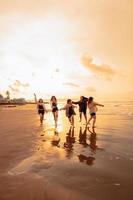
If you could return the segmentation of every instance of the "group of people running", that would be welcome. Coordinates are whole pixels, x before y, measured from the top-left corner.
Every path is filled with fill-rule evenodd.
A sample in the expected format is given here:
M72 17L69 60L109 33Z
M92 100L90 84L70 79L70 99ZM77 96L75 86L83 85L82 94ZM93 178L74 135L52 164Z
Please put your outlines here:
M80 123L82 120L82 114L83 114L87 125L89 124L92 119L93 121L92 127L95 127L96 119L97 106L103 106L101 107L105 106L101 104L95 102L93 97L89 97L89 98L82 96L80 96L80 100L78 101L73 101L70 99L68 99L66 105L63 107L59 109L58 106L58 102L56 97L54 96L52 96L50 102L51 107L51 111L52 111L55 123L55 127L57 127L58 117L58 111L65 110L66 112L66 117L68 117L69 121L73 127L74 125L74 115L76 115L74 108L78 106L75 105L78 105L79 107L79 111ZM43 99L41 99L37 100L36 94L34 94L36 104L37 104L38 113L40 116L40 121L41 125L43 123L44 115L44 114L49 111L47 110L43 101ZM87 107L88 107L90 115L90 116L87 122Z

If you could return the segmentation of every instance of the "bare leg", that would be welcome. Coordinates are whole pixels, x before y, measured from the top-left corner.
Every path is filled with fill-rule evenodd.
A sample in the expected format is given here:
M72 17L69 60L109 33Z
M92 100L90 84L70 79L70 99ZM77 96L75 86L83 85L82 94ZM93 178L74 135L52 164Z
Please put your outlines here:
M88 121L87 124L88 125L93 118L93 116L91 116Z
M54 121L56 121L55 111L54 113L53 111Z
M93 126L92 126L94 129L96 121L96 116L93 116Z
M68 118L70 123L72 123L71 117Z
M40 122L42 125L43 121L44 115L40 114Z
M74 116L72 116L72 120L71 121L73 122L71 122L74 127Z
M85 113L84 116L84 117L87 124L87 115Z
M54 112L54 114L55 126L57 127L58 115L58 111Z
M79 113L80 119L80 123L82 120L82 112Z

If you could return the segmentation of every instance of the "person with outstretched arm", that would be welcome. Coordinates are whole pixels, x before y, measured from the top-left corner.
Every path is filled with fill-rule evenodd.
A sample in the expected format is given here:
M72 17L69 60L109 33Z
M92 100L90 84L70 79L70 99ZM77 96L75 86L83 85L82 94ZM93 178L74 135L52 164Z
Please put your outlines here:
M66 110L66 117L68 117L69 121L72 126L74 126L74 115L76 115L75 110L74 112L74 108L77 107L72 104L72 100L70 99L68 99L67 102L67 104L62 108L59 110Z
M87 104L88 98L84 97L85 96L80 96L80 100L75 102L76 101L72 101L73 104L77 104L79 107L79 111L80 123L82 120L82 112L83 114L86 122L87 124L87 113L86 115L87 108Z
M89 124L92 119L93 121L93 126L91 127L95 128L96 118L96 113L98 110L97 106L105 107L104 106L104 105L94 102L94 98L93 97L89 97L88 102L88 108L90 113L90 117L87 123L87 126Z
M41 99L37 100L36 94L34 94L35 102L37 105L38 113L40 117L40 123L43 124L43 121L45 112L47 112L45 105L43 101L43 99L39 98Z

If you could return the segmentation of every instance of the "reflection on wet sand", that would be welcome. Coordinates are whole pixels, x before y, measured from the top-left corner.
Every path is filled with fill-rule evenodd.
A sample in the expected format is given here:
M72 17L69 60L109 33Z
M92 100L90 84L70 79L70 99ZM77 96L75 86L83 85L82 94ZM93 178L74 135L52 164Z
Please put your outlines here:
M97 135L95 131L95 127L94 129L93 127L91 131L89 127L88 126L88 130L90 133L90 137L89 138L90 144L89 145L91 149L92 153L96 153L96 150L105 150L102 148L98 147L96 143L97 141Z
M92 152L95 153L96 153L96 149L99 147L96 145L97 135L94 128L92 128L92 132L88 126L88 130L90 134L89 140L90 142L89 146L90 146Z
M129 200L133 200L132 191L132 164L133 160L132 143L132 133L130 129L132 122L128 120L124 121L123 118L111 115L111 117L107 115L98 118L97 127L94 131L91 127L86 129L86 128L82 123L78 123L78 115L75 116L75 128L69 126L65 113L61 113L59 116L59 122L56 133L52 122L53 118L52 114L47 113L45 123L40 127L38 123L38 118L34 111L23 108L23 110L18 109L13 110L1 111L1 135L0 133L1 149L0 153L1 161L1 174L0 199L9 200L21 199L22 200L34 200L32 199L43 200L45 199L50 200L65 200L69 199L74 200L90 200L94 199L103 200L110 200L114 199ZM114 127L109 123L111 119ZM106 148L106 151L102 151L102 147Z
M87 147L88 145L87 141L86 143L87 137L87 126L85 126L84 131L82 131L82 127L80 127L79 136L79 142L81 145L82 143L84 147Z
M97 147L96 142L96 135L95 130L93 127L92 132L89 127L86 126L82 132L82 127L80 127L79 136L79 144L82 144L86 149L86 147L90 147L93 152L94 153ZM95 157L93 156L95 155L89 155L79 154L78 157L79 158L79 162L83 162L84 164L84 161L87 165L91 165L90 166L94 164ZM92 134L90 136L89 138L90 144L87 143L87 131ZM88 153L89 154L90 154L89 150Z
M78 154L79 161L82 162L86 161L86 164L91 166L92 164L93 166L95 158L92 156L86 156L82 154L80 154L79 156Z
M52 145L55 146L60 147L60 143L59 145L60 142L60 140L59 133L56 131L54 131L54 136L51 142Z
M43 130L42 126L40 129L40 133L41 139L38 145L39 145L37 152L33 155L28 158L27 158L20 162L17 166L10 170L9 174L18 174L25 173L28 171L34 171L34 172L39 169L47 168L47 165L50 166L54 163L56 159L60 160L71 159L76 161L77 156L80 163L85 163L90 166L94 165L96 150L102 149L96 145L97 139L97 135L94 129L90 130L91 129L84 126L82 127L75 127L75 128L71 126L66 134L66 138L62 132L57 131L57 129L51 127L44 130ZM79 140L76 140L77 133L79 133ZM86 149L85 153L84 149ZM76 133L75 131L76 128Z
M75 142L74 131L74 127L70 127L69 130L69 131L66 135L66 142L64 143L64 147L66 151L66 157L70 159L72 157L73 145Z

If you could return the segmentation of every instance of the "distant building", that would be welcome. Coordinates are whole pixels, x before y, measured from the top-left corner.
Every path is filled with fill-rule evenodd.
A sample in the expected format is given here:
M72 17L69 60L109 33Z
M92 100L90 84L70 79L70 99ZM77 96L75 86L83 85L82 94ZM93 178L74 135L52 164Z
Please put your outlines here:
M21 104L25 104L26 102L27 101L23 98L19 98L17 99L15 98L10 101L12 103Z
M3 95L0 94L0 104L26 104L26 100L23 98L18 98L10 99L10 94L7 90L6 95L5 99L3 96Z

